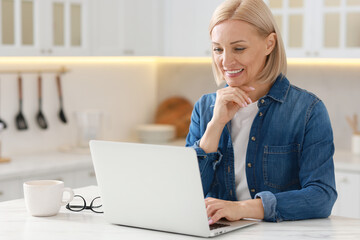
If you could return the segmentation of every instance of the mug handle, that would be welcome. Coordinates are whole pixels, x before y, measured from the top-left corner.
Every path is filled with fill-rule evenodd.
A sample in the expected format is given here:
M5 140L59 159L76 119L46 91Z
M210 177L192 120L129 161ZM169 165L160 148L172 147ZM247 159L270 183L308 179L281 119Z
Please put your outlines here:
M66 200L62 199L61 204L63 206L67 204L72 201L74 197L74 193L72 189L70 188L63 188L63 193L66 192L68 192L70 196L69 199Z

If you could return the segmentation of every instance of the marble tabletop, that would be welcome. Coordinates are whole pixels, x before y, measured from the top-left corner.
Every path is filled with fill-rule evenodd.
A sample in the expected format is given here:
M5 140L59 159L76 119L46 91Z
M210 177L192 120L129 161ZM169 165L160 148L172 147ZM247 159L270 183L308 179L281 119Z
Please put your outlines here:
M62 207L58 215L51 217L32 217L26 211L25 204L23 199L9 201L0 203L0 239L13 240L25 239L26 240L41 240L74 239L95 240L105 239L109 240L116 239L154 239L158 240L167 239L204 239L195 237L177 234L154 231L114 225L106 222L102 214L97 214L90 211L72 212ZM272 239L276 240L309 239L360 239L360 219L355 219L332 216L326 219L319 219L276 223L260 222L252 226L245 228L216 237L216 239ZM96 186L90 186L85 188L75 189L75 194L80 194L90 199L98 195L98 190Z

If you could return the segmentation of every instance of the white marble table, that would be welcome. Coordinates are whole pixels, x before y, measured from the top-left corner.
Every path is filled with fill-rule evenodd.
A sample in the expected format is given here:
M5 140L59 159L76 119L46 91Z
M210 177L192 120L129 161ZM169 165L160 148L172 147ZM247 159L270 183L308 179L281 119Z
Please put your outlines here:
M190 236L119 226L107 223L102 214L96 214L89 211L75 212L71 212L63 207L58 215L51 217L32 217L27 213L23 199L19 199L0 203L0 240L47 240L68 239L95 240L105 239L109 240L116 239L154 239L158 240L167 239L204 239ZM275 223L260 222L255 225L229 233L216 237L216 239L272 239L276 240L309 239L360 239L360 220L340 217L331 217L327 219L322 219L298 221ZM75 189L75 194L79 194L86 196L87 200L92 198L98 195L98 189L94 186L83 188Z

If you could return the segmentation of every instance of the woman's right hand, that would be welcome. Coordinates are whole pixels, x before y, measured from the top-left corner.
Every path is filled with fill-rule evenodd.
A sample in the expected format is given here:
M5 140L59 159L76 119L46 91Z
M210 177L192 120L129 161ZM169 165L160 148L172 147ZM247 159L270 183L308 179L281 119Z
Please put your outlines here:
M234 87L228 86L228 87L220 89L217 92L216 99L213 116L212 120L213 124L223 126L233 118L235 114L240 108L245 107L252 102L249 96L248 97L248 92L256 90L252 87L244 86L240 88L238 87Z
M233 118L235 114L241 107L245 107L252 102L248 95L248 92L256 90L252 87L247 87L243 86L241 89L237 87L232 87L228 86L217 91L215 105L212 119L208 124L205 132L200 141L199 146L207 153L213 152L217 151L218 146L220 137L223 129L226 124Z

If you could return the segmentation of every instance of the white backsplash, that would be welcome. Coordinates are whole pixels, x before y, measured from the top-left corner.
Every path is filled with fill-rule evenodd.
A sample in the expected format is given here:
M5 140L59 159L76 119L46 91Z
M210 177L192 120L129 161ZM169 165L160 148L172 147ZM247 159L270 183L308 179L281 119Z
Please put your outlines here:
M63 75L62 82L64 109L69 124L64 124L58 119L59 103L54 73L43 74L43 112L50 126L47 130L43 130L38 127L35 118L38 109L37 86L37 74L23 74L23 113L28 123L29 129L24 131L17 130L15 126L15 117L19 110L18 101L17 74L4 74L0 75L1 86L0 91L0 118L7 122L8 128L0 133L2 145L2 155L7 157L12 155L59 149L61 146L76 145L77 135L77 127L75 119L75 112L80 110L93 109L100 109L105 112L104 131L104 139L120 141L125 141L134 137L134 126L141 123L152 121L151 116L155 110L156 102L156 69L153 62L146 61L130 62L131 63L91 61L87 62L62 62L64 61L36 64L27 62L19 64L1 64L0 70L17 69L44 69L66 67L71 71Z

